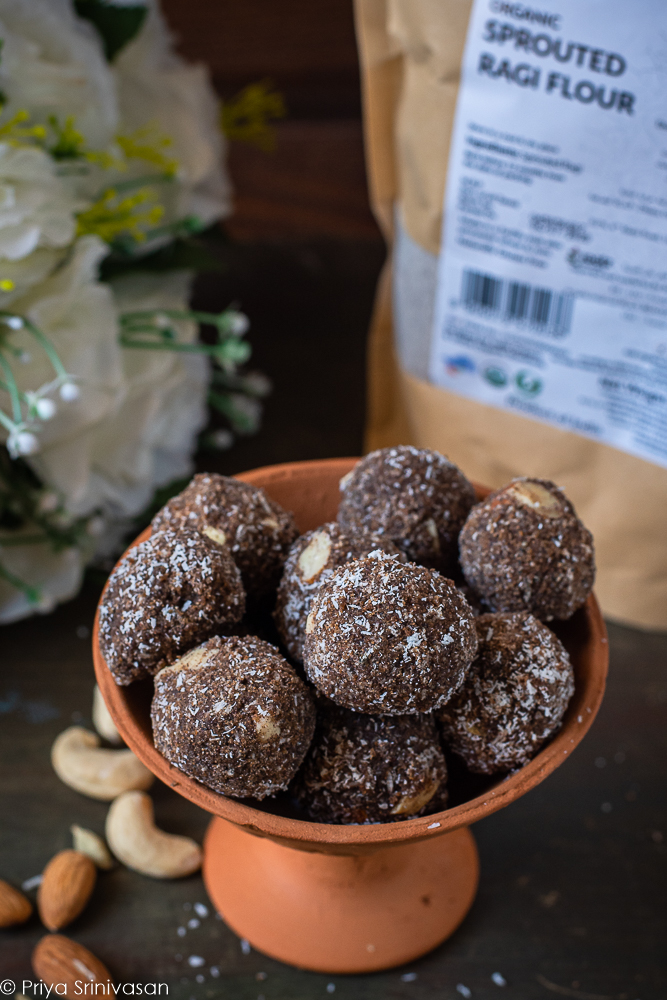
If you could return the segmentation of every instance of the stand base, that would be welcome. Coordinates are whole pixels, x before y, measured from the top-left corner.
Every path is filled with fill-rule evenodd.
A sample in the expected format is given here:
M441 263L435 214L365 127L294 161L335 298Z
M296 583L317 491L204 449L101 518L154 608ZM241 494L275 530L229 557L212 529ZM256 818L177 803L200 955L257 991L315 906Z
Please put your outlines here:
M478 852L472 835L466 827L425 841L377 849L372 853L356 856L316 853L294 849L254 835L220 818L213 818L206 835L203 875L211 900L231 928L260 952L296 967L327 973L364 973L402 965L432 950L454 932L471 907L477 888L479 872Z

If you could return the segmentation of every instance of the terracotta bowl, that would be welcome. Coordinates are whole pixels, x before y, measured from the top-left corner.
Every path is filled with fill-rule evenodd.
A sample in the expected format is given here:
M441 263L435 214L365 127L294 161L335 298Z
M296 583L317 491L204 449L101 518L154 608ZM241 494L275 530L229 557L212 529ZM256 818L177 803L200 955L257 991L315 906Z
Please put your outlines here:
M385 825L327 825L297 819L279 800L253 804L218 795L170 765L153 747L150 718L152 682L140 682L124 688L116 685L100 653L96 618L93 647L96 677L114 721L127 744L160 780L213 815L205 843L203 875L211 900L232 929L261 952L296 966L323 972L359 973L397 966L424 954L451 935L472 905L478 882L478 856L469 825L506 806L536 786L569 756L591 725L602 699L608 663L608 648L604 624L595 597L557 630L573 661L577 686L560 732L529 764L508 778L469 785L469 798L438 814ZM294 512L301 533L335 518L339 497L338 480L352 468L357 459L332 459L266 467L238 476L245 481L263 487L272 498ZM489 492L479 487L480 498Z

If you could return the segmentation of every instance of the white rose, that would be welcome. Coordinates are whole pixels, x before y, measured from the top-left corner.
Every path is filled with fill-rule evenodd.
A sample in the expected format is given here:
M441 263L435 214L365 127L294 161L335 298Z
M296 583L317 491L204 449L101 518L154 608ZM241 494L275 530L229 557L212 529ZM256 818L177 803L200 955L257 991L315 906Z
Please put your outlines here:
M8 304L23 295L31 286L44 280L64 257L67 248L74 238L76 230L75 212L81 207L57 175L55 163L50 156L37 148L15 147L0 141L0 283L0 308L6 308Z
M106 531L97 549L105 552L128 520L146 506L157 487L190 474L196 437L206 421L207 358L194 354L120 347L118 312L148 309L187 309L190 282L189 274L135 274L105 286L97 280L98 267L109 248L94 235L75 240L76 191L88 197L107 186L160 169L133 159L124 173L83 162L55 164L40 150L0 144L0 305L28 318L48 337L78 389L78 398L65 400L49 359L27 329L6 324L2 333L27 361L13 368L20 389L39 402L38 414L21 433L30 438L29 461L43 482L58 494L73 517L101 512ZM70 115L91 149L110 150L117 132L128 134L149 125L174 140L167 153L180 163L175 181L158 186L166 208L165 223L196 214L206 225L230 212L230 186L223 166L224 141L217 124L218 107L204 67L186 65L174 52L156 3L152 3L144 29L109 68L92 25L75 17L70 0L0 0L0 88L7 97L2 122L26 108L32 124L45 124L55 114L62 125ZM58 554L42 543L2 548L1 561L9 573L42 591L42 611L77 592L87 552L71 548ZM26 596L0 577L0 621L16 620L34 611ZM178 323L180 340L193 342L198 334L195 323ZM0 391L0 406L9 413L8 395ZM8 437L0 427L0 442Z
M155 0L150 0L148 16L141 31L120 53L114 62L113 71L116 81L120 113L120 132L129 133L152 124L173 140L168 152L179 162L177 184L161 186L161 195L166 199L168 222L194 214L207 224L227 216L231 210L231 185L224 166L225 142L219 126L219 104L210 83L208 71L203 65L186 64L174 51L169 32Z
M109 250L97 237L89 236L77 240L66 262L49 278L13 304L12 309L30 319L52 343L67 372L75 377L79 390L79 398L70 402L62 401L56 385L42 394L55 404L56 412L52 419L35 427L34 432L38 438L39 451L31 460L36 472L44 482L58 490L67 500L68 509L74 509L85 500L89 488L91 439L95 427L116 410L124 391L123 367L118 337L117 317L111 289L97 280L98 264ZM21 391L34 391L53 383L56 376L47 355L26 328L11 332L11 343L29 357L28 363L15 365L14 373ZM7 412L8 402L6 394L0 394L0 404Z
M73 240L76 229L75 212L79 206L77 202L70 196L55 172L55 164L51 157L37 148L13 147L6 143L0 143L0 258L17 260L25 257L38 247L64 248Z
M187 309L191 278L188 272L170 272L166 274L136 273L104 286L95 280L96 265L106 249L94 236L78 240L72 260L59 273L16 304L49 337L69 374L73 375L80 392L78 400L63 403L55 386L43 396L54 401L57 409L53 418L32 428L38 437L39 451L29 459L41 479L65 497L67 509L75 516L86 516L100 510L111 522L138 514L149 503L156 488L190 474L197 435L207 420L205 399L209 376L208 359L197 354L120 347L117 313L139 310ZM51 384L54 377L47 357L23 329L11 335L14 346L30 353L30 363L14 368L20 390ZM198 338L196 323L176 322L180 341L192 343ZM7 407L5 395L0 401Z
M56 115L62 123L70 114L75 117L77 126L92 147L102 149L107 147L117 130L118 115L113 77L104 57L99 40L90 24L76 17L69 0L0 0L0 38L3 42L0 65L0 86L7 99L3 120L24 109L30 111L31 121L46 124L50 115Z
M208 360L202 355L169 351L124 348L122 354L124 389L122 404L96 428L90 443L90 479L84 503L79 502L74 509L81 514L100 507L113 519L136 515L148 505L156 488L192 473L197 434L207 424L206 395L209 377ZM112 285L118 312L188 308L191 278L187 272L171 272L164 274L138 273L116 280ZM175 323L181 342L193 343L197 338L197 325L192 322Z
M56 401L57 414L38 429L40 451L28 459L40 478L62 496L72 517L101 513L105 533L95 541L100 555L112 552L133 517L148 505L156 488L191 474L197 433L206 425L206 391L209 377L208 362L202 355L119 347L117 311L187 309L191 279L189 273L136 274L117 280L111 288L96 281L97 264L107 249L94 236L78 239L71 260L55 275L17 304L49 336L66 368L75 378L81 393L76 401L63 404L55 390L48 396ZM2 548L2 565L23 582L40 589L43 611L74 595L80 585L82 569L89 553L74 549L57 554L46 544ZM47 359L23 329L12 333L12 343L31 353L31 362L16 369L21 389L43 384L53 378ZM17 620L35 611L25 595L0 578L0 622ZM194 342L198 334L195 322L177 322L180 342Z
M0 625L20 620L38 611L49 612L59 603L75 596L81 585L85 561L83 552L76 548L69 548L57 553L47 542L21 546L3 547L1 553L2 563L6 570L16 578L34 587L39 591L40 601L36 608L24 592L15 588L0 576Z

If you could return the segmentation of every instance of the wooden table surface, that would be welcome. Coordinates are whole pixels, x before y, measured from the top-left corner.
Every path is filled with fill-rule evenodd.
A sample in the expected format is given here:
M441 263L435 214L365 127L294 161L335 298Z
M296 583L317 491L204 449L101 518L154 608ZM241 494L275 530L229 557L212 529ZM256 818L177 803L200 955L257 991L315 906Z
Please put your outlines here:
M216 998L238 1000L314 1000L332 996L341 1000L456 1000L470 990L473 998L544 1000L558 996L598 1000L665 1000L665 923L667 828L665 801L667 709L667 637L611 625L611 669L607 695L594 728L570 760L528 796L474 827L483 869L479 895L463 926L446 944L408 968L368 976L334 977L297 971L246 949L214 914L198 919L192 905L207 902L200 876L160 883L119 867L100 876L90 905L66 932L104 960L118 983L166 982L174 1000ZM265 430L229 452L200 463L227 473L275 461L360 452L362 430L364 334L383 248L374 241L314 242L247 247L234 256L224 277L202 281L199 292L202 306L239 298L251 316L257 364L273 377L277 390L268 405ZM70 845L69 826L74 822L102 833L107 805L83 797L60 783L49 765L49 749L56 735L73 722L90 727L93 680L89 635L98 592L90 583L79 597L50 615L0 629L0 876L18 884L39 873L55 851ZM30 952L43 931L35 916L23 928L0 932L0 979L31 979ZM208 817L163 786L154 787L157 821L164 829L202 838ZM200 969L188 965L190 955L205 959ZM499 972L508 985L498 987L490 977Z

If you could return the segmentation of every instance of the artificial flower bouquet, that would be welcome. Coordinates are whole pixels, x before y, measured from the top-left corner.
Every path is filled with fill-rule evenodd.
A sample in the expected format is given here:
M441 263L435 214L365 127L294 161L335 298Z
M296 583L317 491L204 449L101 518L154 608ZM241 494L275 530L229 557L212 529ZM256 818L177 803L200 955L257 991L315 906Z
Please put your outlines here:
M237 370L248 359L247 318L232 308L216 316L192 312L188 306L193 270L168 266L188 259L174 249L230 212L230 187L224 166L224 139L219 126L219 108L204 67L185 63L175 52L156 2L117 5L107 0L0 0L0 624L48 609L77 593L87 559L114 552L131 520L147 507L158 488L189 475L198 436L206 423L208 390L234 429L253 429L266 380ZM214 331L205 344L198 341L199 322Z

